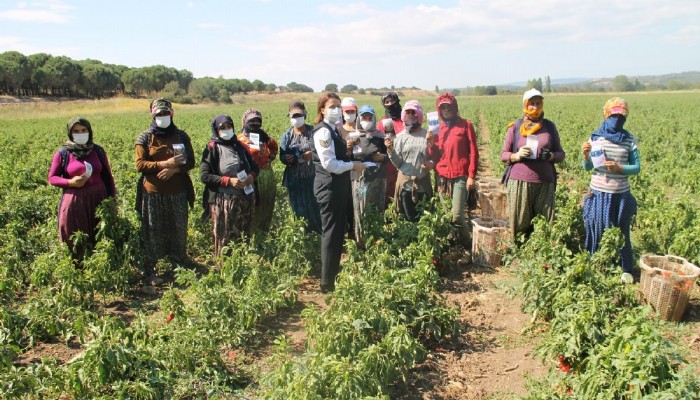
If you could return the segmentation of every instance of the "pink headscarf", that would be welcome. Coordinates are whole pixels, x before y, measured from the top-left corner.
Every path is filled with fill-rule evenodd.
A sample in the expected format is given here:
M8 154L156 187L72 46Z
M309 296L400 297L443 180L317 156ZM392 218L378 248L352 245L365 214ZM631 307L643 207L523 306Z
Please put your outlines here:
M422 125L423 121L423 108L417 100L408 100L405 104L402 110L401 115L401 121L405 120L405 114L406 110L414 110L416 114L418 120L418 124Z

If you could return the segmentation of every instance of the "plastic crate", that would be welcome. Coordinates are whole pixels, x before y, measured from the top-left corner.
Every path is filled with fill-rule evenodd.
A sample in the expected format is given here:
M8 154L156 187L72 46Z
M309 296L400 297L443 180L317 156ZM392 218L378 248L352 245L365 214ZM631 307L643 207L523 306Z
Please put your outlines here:
M684 258L671 255L663 256L646 254L641 256L640 261L641 275L640 284L642 296L642 301L650 305L657 313L660 319L676 322L680 321L686 309L690 294L695 282L700 275L700 268L689 262Z

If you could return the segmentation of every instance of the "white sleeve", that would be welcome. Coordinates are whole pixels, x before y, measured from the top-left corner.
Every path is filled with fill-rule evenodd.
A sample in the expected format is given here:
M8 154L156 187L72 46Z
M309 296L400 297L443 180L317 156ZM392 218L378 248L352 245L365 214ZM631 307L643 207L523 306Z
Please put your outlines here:
M314 145L318 155L322 167L331 173L337 174L341 174L352 169L353 167L353 163L339 160L336 157L334 143L330 131L326 128L321 128L314 133Z

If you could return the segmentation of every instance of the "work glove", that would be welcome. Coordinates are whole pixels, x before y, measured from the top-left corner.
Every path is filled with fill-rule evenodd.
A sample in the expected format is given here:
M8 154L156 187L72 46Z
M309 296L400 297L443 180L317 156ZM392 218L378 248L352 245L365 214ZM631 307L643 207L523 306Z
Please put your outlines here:
M541 160L550 161L552 155L551 151L547 148L543 148L540 153L539 158Z
M525 158L530 157L528 156L532 153L531 152L530 148L526 147L521 147L516 154L516 161L518 161L518 162Z

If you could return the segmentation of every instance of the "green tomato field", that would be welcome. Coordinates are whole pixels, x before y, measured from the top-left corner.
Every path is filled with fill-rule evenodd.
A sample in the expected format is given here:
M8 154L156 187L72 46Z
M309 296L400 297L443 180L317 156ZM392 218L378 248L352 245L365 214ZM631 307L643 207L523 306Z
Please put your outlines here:
M436 197L419 223L410 224L392 212L368 216L366 250L347 240L336 292L322 299L320 307L299 307L299 297L318 273L320 262L319 236L305 232L303 222L293 217L282 181L283 164L273 162L279 184L272 229L264 235L232 246L232 256L216 260L212 254L211 225L200 223L202 187L198 173L199 158L211 135L210 122L216 114L231 114L238 131L243 110L253 106L263 113L263 128L278 141L289 125L287 109L291 96L237 97L232 105L175 105L173 122L191 136L198 166L190 173L198 196L189 214L188 254L193 262L179 266L163 261L156 270L170 278L152 294L142 294L139 220L134 208L138 175L134 163L134 139L150 125L149 99L0 104L0 261L0 398L145 399L194 398L337 399L397 398L397 388L436 349L466 334L460 311L443 296L444 281L435 265L454 271L472 268L448 261L450 225L449 206ZM651 310L638 301L638 285L621 285L618 269L612 263L621 239L616 229L605 235L601 251L593 257L582 251L583 226L580 206L591 175L581 167L581 145L602 122L602 106L611 94L545 95L545 116L556 124L567 156L559 168L556 221L551 225L540 220L526 245L508 248L505 266L516 282L509 294L516 297L531 320L521 330L533 340L537 361L552 366L547 373L530 381L520 399L700 399L700 288L695 285L686 320L678 324L658 321ZM626 128L638 138L642 173L630 179L639 210L632 226L632 242L636 258L645 253L678 255L700 266L700 103L697 92L623 94L631 109ZM116 203L101 206L98 242L81 269L76 269L66 247L59 244L56 213L61 190L46 183L52 156L66 138L65 123L78 114L91 121L95 142L107 151L117 188ZM482 174L498 179L503 169L499 156L507 124L521 115L520 96L463 97L458 97L461 115L474 121L481 150ZM292 314L302 320L307 340L301 348L284 335L269 338L271 321ZM309 123L316 115L316 96L304 94ZM358 105L371 104L382 115L379 97L356 96ZM418 98L426 112L435 110L436 96ZM434 398L478 398L466 394Z

